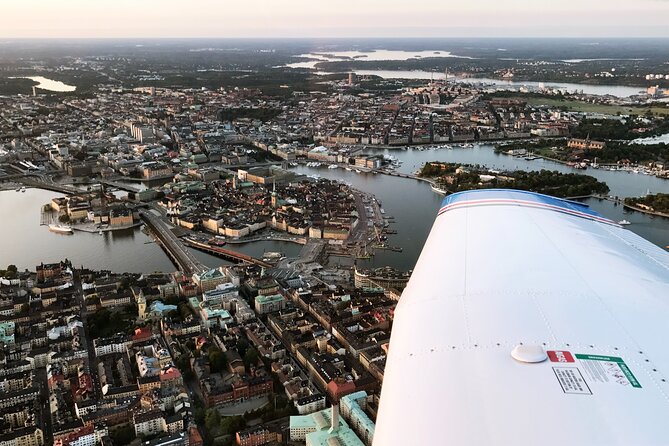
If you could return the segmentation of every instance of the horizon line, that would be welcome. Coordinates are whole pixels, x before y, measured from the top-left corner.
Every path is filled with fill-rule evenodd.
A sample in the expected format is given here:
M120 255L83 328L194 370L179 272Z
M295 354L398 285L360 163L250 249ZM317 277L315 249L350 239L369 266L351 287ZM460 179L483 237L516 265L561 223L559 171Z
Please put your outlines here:
M0 35L0 40L137 40L141 39L160 40L188 40L207 39L236 40L298 40L321 39L352 40L372 40L377 39L400 40L423 39L566 39L609 39L613 40L632 39L669 39L669 35L665 36L622 35L610 36L540 36L534 35L512 36L399 36L286 36L131 36L127 37L115 36L29 36L13 37Z

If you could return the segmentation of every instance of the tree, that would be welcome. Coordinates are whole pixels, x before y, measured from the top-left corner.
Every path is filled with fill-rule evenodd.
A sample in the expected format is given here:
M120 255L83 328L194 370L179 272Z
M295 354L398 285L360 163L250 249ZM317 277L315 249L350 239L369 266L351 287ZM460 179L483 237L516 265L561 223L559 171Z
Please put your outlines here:
M16 274L18 271L17 266L13 264L11 264L7 266L7 271L8 271L12 272Z
M227 360L225 354L221 350L216 347L211 347L208 352L208 357L210 364L211 372L219 372L224 371L227 366Z
M219 427L221 423L221 419L220 414L217 409L213 408L207 410L205 414L205 425L210 432Z
M180 315L183 320L187 320L192 314L193 313L191 309L188 305L184 303L180 303L178 306L178 310Z
M242 416L233 416L229 417L226 417L221 420L220 424L221 434L227 434L231 435L240 430L244 428L246 424Z
M247 340L243 338L239 338L239 339L236 344L236 348L242 358L245 355L246 351L249 346L249 344Z
M113 431L110 436L114 444L128 444L132 442L135 438L135 431L133 426L124 426Z
M195 422L198 425L203 425L205 421L205 417L206 413L204 408L200 406L196 406L193 413Z
M251 347L252 348L248 348L244 356L244 363L247 368L249 368L252 366L256 366L258 362L259 356L259 355L255 348Z

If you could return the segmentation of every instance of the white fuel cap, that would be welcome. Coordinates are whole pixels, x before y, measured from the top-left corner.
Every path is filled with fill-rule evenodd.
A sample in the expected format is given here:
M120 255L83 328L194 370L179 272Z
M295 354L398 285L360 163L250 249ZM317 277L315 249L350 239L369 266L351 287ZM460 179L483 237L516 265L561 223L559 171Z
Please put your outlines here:
M539 363L544 361L547 359L547 355L543 347L539 345L518 345L511 351L511 356L516 360L525 363Z

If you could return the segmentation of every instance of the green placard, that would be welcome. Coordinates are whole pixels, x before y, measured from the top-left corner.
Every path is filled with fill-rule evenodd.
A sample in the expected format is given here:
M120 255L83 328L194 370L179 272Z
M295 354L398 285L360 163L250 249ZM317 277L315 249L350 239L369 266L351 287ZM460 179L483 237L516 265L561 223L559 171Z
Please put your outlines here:
M638 388L642 388L642 387L634 375L626 364L622 358L618 357L604 356L598 355L580 354L576 354L575 357L580 360L600 361L605 362L613 362L617 363L620 369L633 387Z

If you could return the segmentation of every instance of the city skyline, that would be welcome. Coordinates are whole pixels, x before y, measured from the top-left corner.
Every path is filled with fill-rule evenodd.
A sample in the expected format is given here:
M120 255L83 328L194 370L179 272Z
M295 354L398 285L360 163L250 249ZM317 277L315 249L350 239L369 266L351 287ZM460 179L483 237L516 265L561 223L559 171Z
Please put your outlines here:
M209 0L198 2L198 7L185 8L175 0L135 2L123 0L112 3L77 0L56 3L28 0L3 5L3 14L0 20L0 38L152 38L177 38L256 37L261 38L326 37L668 37L669 2L662 0L642 0L631 6L628 2L596 0L581 2L568 0L555 4L545 0L536 1L530 4L521 0L506 1L503 8L493 0L477 0L464 4L446 4L430 0L416 1L408 12L404 3L375 0L362 3L347 0L325 4L296 0L269 5L261 0L250 0L241 4L222 7L220 3ZM173 22L178 15L178 26Z

